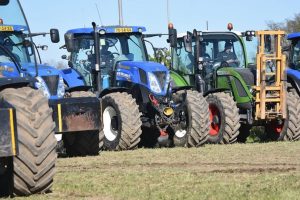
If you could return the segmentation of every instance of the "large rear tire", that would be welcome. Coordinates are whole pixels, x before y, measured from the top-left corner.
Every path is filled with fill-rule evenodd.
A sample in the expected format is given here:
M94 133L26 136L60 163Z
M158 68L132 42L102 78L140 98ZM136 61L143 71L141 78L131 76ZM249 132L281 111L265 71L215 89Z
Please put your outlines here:
M13 187L12 191L14 195L21 196L29 195L37 193L44 193L49 191L52 185L53 179L55 172L55 164L57 157L55 148L57 143L54 134L55 123L52 118L52 110L48 105L48 100L38 91L28 87L15 89L11 88L3 90L0 94L0 97L13 105L16 110L18 141L19 155L13 158Z
M66 148L66 152L68 156L81 156L94 155L98 155L100 150L103 148L103 138L100 133L100 129L99 131L88 131L73 133L65 134L63 135L63 139L64 147ZM96 97L96 95L91 92L87 91L76 91L71 93L71 97L77 98L80 97Z
M134 98L130 94L122 92L115 92L117 93L106 94L102 99L103 127L100 134L104 139L104 149L109 150L131 150L137 148L140 141L142 132L141 127L142 123L140 118L141 114Z
M230 95L224 92L219 92L217 93L209 94L206 98L209 105L210 117L210 122L211 122L208 140L209 143L217 143L228 144L235 143L239 134L240 122L239 110L238 109L236 103Z
M196 147L203 145L207 141L209 132L209 125L210 127L209 118L209 113L208 104L203 96L199 92L195 91L188 90L187 93L187 111L186 109L187 126L186 130L175 130L173 141L175 146L179 146Z
M287 117L281 125L277 124L276 122L268 124L266 127L267 133L267 140L278 141L295 141L300 139L300 101L298 95L292 92L288 92L287 97Z

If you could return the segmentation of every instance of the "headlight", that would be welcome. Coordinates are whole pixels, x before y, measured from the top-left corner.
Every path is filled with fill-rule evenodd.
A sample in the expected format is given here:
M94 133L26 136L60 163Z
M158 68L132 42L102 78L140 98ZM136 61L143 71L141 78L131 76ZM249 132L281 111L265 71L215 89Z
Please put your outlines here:
M60 76L59 75L59 80L58 84L57 93L58 98L63 98L65 93L65 87L63 78Z
M148 72L148 77L150 85L150 89L156 93L160 93L162 92L158 82L154 74L150 72Z
M40 77L36 77L37 81L36 83L35 81L35 87L41 91L42 91L44 96L48 98L50 98L50 93L46 84L44 80Z

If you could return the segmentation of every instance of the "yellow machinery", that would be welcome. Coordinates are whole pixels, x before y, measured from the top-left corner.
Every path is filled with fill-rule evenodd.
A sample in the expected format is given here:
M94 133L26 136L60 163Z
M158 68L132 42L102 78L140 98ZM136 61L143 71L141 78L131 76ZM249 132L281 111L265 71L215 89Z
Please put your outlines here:
M287 112L286 97L286 80L285 69L286 57L281 51L281 44L282 38L285 34L285 31L256 31L256 37L258 37L259 41L257 56L257 69L256 86L253 87L257 91L255 97L256 110L255 115L255 119L258 120L286 119ZM269 39L272 38L272 42L271 43Z

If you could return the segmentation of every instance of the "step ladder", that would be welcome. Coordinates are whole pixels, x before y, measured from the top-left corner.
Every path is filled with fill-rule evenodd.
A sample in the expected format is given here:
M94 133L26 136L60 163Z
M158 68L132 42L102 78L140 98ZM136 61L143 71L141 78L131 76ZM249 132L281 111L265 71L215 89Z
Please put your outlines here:
M281 43L282 39L285 35L285 31L256 31L256 37L258 38L259 42L258 50L256 60L257 67L256 86L253 88L256 90L255 101L256 110L255 115L256 120L271 120L276 118L279 119L285 119L287 114L286 107L286 73L285 75L286 56L282 52ZM267 41L264 40L269 37L273 39L271 43L269 51L266 50L265 45Z

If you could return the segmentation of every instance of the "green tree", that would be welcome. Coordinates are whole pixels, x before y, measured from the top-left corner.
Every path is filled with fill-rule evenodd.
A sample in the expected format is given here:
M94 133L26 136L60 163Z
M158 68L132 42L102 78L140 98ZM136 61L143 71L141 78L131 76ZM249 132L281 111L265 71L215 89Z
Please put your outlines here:
M267 24L268 28L272 30L283 30L287 32L288 33L296 32L300 32L300 13L296 13L292 19L286 19L282 22L280 22L268 21Z

